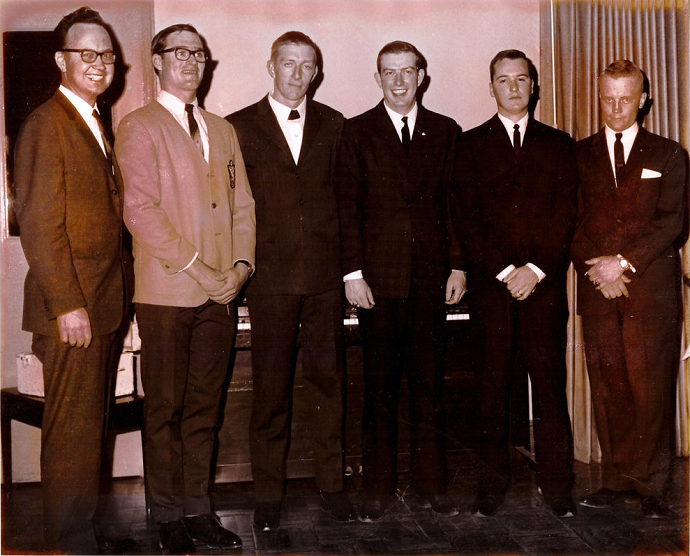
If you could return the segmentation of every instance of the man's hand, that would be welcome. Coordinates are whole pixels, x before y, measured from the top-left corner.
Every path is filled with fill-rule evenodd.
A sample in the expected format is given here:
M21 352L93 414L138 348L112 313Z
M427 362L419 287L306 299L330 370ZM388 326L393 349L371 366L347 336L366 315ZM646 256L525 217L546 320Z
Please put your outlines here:
M599 290L606 299L614 299L622 296L629 297L628 291L625 284L631 282L631 279L622 274L618 280L600 285L595 289Z
M92 339L92 334L89 316L85 308L80 308L57 317L57 321L60 338L62 342L67 343L74 347L81 347L88 348Z
M243 270L237 268L233 268L222 272L209 266L197 258L191 266L185 270L204 290L212 301L222 304L227 304L236 297L247 278L249 273L247 266L241 263Z
M452 305L458 303L467 291L466 284L466 274L464 271L456 270L452 270L446 285L446 295L445 304Z
M370 309L375 305L373 295L368 285L364 279L345 280L345 292L347 300L355 307L360 307L364 309Z
M524 265L510 272L503 280L512 296L519 301L524 301L529 297L536 287L539 281L538 277L535 272L526 265Z
M235 267L224 272L226 285L227 287L216 295L210 296L213 301L222 304L226 304L235 299L242 289L250 274L249 268L243 263L238 263Z
M624 269L620 266L618 256L600 256L585 261L586 264L591 265L590 269L586 273L591 282L596 286L611 284L617 282L619 278L623 275Z

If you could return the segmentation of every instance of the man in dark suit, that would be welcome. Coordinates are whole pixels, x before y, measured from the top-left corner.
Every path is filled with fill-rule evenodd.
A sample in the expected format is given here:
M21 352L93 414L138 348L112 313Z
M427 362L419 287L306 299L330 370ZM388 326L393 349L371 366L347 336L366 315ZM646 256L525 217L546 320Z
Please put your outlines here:
M364 352L363 483L365 498L359 518L367 523L379 520L395 500L397 482L398 402L401 377L406 375L410 401L411 441L411 485L422 504L447 517L459 512L446 493L446 468L442 395L445 303L457 303L464 292L464 274L451 270L451 250L446 200L459 126L452 120L427 110L416 102L417 89L426 76L426 60L413 45L399 40L385 45L378 55L375 78L383 93L383 100L376 107L346 122L337 171L337 192L341 223L341 257L347 298L357 309Z
M607 67L598 80L600 108L605 125L602 130L577 144L577 158L581 195L577 229L572 247L572 256L578 275L578 312L582 317L585 351L597 428L602 454L602 488L581 501L582 505L600 508L637 494L641 497L642 512L649 517L664 517L669 511L663 500L669 478L674 384L680 351L679 323L681 302L679 249L683 232L685 210L684 197L687 186L687 155L679 144L651 133L637 124L638 112L644 105L648 95L643 91L643 73L629 60L618 60Z
M54 58L63 76L58 92L29 116L21 129L15 154L16 174L16 211L21 230L21 241L29 267L25 283L23 329L33 333L32 350L43 365L45 400L41 444L41 470L46 550L89 555L101 551L118 553L136 548L133 540L114 542L99 535L93 525L98 495L105 416L120 352L126 300L123 275L121 180L119 170L101 126L96 100L113 82L115 57L110 31L97 12L84 7L62 18L55 31L58 48Z
M340 113L305 96L318 71L318 46L304 33L292 31L282 35L273 43L267 69L273 80L273 91L259 102L226 117L237 130L256 202L258 268L248 287L247 296L252 329L253 402L251 424L251 458L256 501L254 526L264 531L278 527L290 440L292 391L298 338L302 349L303 373L312 423L316 480L324 510L337 521L353 521L353 509L343 489L343 458L342 437L343 421L342 296L339 265L338 216L333 187L333 172L343 121Z
M239 143L232 127L225 120L200 108L196 96L206 66L207 54L203 40L195 28L182 23L165 28L153 38L151 48L152 64L159 78L161 91L153 102L127 115L119 126L116 145L125 184L124 219L133 237L135 264L135 306L141 339L141 368L145 399L144 407L145 469L151 512L159 527L159 548L172 553L187 553L195 550L193 540L224 549L240 549L241 538L223 526L212 510L209 492L214 447L223 385L226 379L237 315L230 305L241 290L254 265L255 235L254 203L248 183Z
M567 315L566 278L577 204L574 146L570 136L534 120L529 110L538 75L531 61L520 50L499 51L490 64L490 92L497 102L498 114L483 124L462 135L458 149L451 209L472 296L471 311L477 358L481 372L481 456L485 465L472 511L485 516L493 515L502 503L510 483L510 393L517 376L527 372L531 380L538 484L550 509L561 518L575 514L572 498L572 438L565 391L566 381L565 351Z

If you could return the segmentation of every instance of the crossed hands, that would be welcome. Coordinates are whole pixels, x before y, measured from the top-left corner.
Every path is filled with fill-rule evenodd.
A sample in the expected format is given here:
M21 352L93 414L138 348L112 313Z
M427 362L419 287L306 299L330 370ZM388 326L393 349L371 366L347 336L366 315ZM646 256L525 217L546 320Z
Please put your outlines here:
M539 281L537 274L525 264L523 266L516 268L503 278L506 287L513 297L519 301L524 301L529 297L536 287Z
M240 292L249 275L249 268L243 263L239 263L236 267L223 271L212 268L197 258L191 266L185 271L195 280L196 280L208 295L211 300L220 304L227 304L233 300Z
M587 272L585 273L596 288L607 299L614 299L622 296L629 297L626 285L632 281L624 273L624 269L620 266L618 256L600 256L585 261L586 264L591 265Z

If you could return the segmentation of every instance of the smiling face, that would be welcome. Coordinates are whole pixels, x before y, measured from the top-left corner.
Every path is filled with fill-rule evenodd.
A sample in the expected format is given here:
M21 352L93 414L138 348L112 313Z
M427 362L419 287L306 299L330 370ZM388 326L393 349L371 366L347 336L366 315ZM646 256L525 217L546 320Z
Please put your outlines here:
M152 55L152 60L154 67L158 72L161 88L186 103L193 101L204 74L205 62L200 62L193 56L183 61L176 59L174 51ZM170 34L166 39L164 49L179 47L192 51L203 50L204 48L201 38L195 33L188 31L181 31Z
M422 83L425 73L423 69L417 69L417 59L414 53L410 52L383 54L380 60L380 72L375 74L376 82L383 91L384 101L390 109L404 116L414 107L418 86Z
M533 88L533 82L529 75L529 70L527 60L520 58L515 59L505 58L496 63L492 80L490 84L490 95L495 98L499 114L516 122L526 115Z
M606 125L614 131L621 132L629 128L635 123L639 109L643 107L647 97L640 80L633 76L623 76L614 78L604 74L600 79L599 88L599 97L602 115Z
M276 57L267 62L267 69L274 81L273 98L282 104L294 109L301 103L311 83L317 75L316 54L313 48L306 44L287 43L279 47Z
M84 63L79 52L64 52L60 51L55 53L55 60L62 74L61 84L91 105L95 105L97 98L111 85L114 75L114 64L104 64L100 55L93 63ZM105 28L100 25L91 23L76 23L69 30L63 48L74 49L89 49L98 52L113 51L111 38Z

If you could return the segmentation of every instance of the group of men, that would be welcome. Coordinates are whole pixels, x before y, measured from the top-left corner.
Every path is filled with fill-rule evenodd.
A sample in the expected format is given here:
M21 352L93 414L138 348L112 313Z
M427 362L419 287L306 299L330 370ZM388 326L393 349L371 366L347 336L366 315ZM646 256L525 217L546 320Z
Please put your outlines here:
M454 120L426 109L417 98L426 76L427 62L415 46L399 40L385 45L378 55L375 78L384 95L378 106L350 120L308 96L320 66L320 50L308 36L292 30L274 41L267 67L274 88L262 100L222 119L199 107L197 97L209 54L197 29L184 23L163 29L152 40L151 59L161 87L157 99L121 120L114 148L100 122L96 101L114 79L113 33L96 12L83 7L60 21L55 60L63 75L60 89L28 118L21 131L16 152L16 208L29 269L25 288L24 328L33 333L33 350L43 364L46 397L41 463L47 549L70 553L134 551L133 541L107 539L95 524L104 422L129 299L130 258L123 246L122 220L133 237L135 307L141 338L141 370L145 396L143 436L148 497L162 551L192 553L196 542L227 549L242 547L241 538L221 525L209 500L213 446L236 323L234 304L245 287L252 327L253 402L250 446L255 495L254 528L269 531L279 526L284 494L296 352L299 343L311 415L316 484L324 511L336 521L378 521L398 498L398 406L401 378L406 377L410 400L410 495L441 517L459 514L448 493L442 392L445 309L472 289L471 313L481 372L482 476L472 511L485 517L496 513L509 487L509 398L512 376L525 370L531 378L538 484L549 507L559 518L573 515L572 437L565 395L566 273L572 256L579 274L579 303L604 467L604 487L581 502L599 508L639 493L645 516L661 516L670 455L672 377L678 342L678 241L682 233L686 159L681 146L639 128L635 117L645 101L640 70L628 61L615 62L598 78L604 129L575 146L569 136L533 119L536 68L520 50L501 51L490 63L490 90L499 114L464 135ZM343 281L346 300L357 308L364 354L363 502L357 511L344 490L342 316Z

